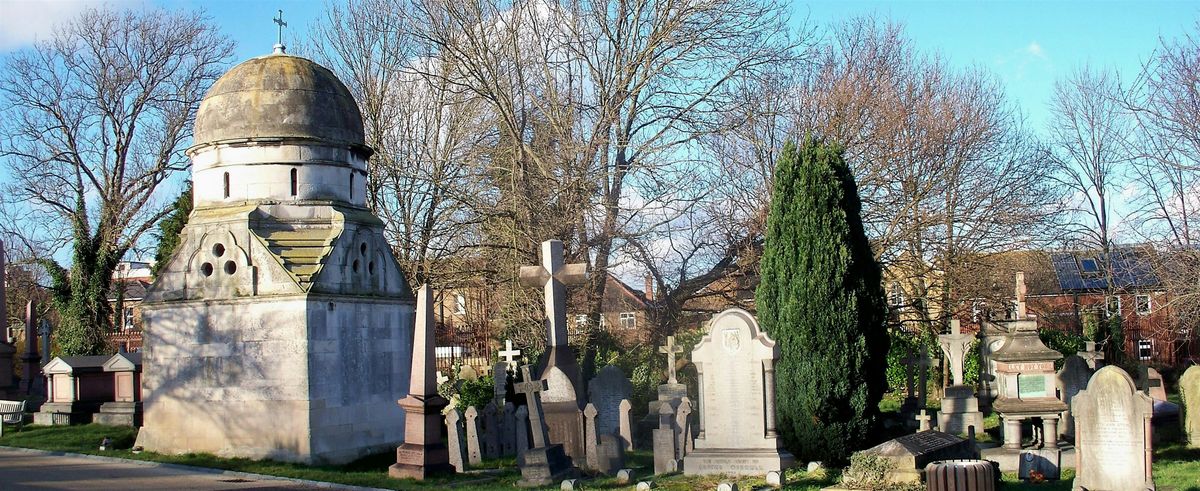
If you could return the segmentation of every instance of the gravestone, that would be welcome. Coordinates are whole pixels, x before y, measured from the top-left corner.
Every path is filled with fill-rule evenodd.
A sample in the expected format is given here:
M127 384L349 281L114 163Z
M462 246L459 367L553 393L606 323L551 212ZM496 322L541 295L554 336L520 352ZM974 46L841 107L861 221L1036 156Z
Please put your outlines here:
M686 397L682 399L676 413L676 420L677 442L676 447L677 459L682 460L693 448L691 419L692 407L690 400Z
M519 464L523 478L516 483L522 487L532 487L549 485L574 474L572 459L567 456L561 444L553 444L548 441L548 430L543 420L540 393L546 390L547 382L543 380L536 380L531 377L530 368L527 364L521 368L524 381L515 385L515 390L526 394L528 418L532 439L532 448L523 452Z
M460 367L458 374L458 381L477 381L479 377L477 371L471 365L465 364Z
M659 422L658 427L652 431L653 442L653 451L654 471L656 475L678 471L677 446L674 411L669 404L660 404L658 416Z
M445 424L447 431L448 463L459 473L465 472L467 468L466 465L468 458L466 454L466 444L464 438L464 430L461 413L457 408L451 407L447 412L445 418Z
M506 398L507 393L508 375L508 363L501 361L493 365L493 374L494 386L493 390L494 396L494 402L499 406L503 404Z
M594 404L589 403L584 409L583 413L585 421L585 428L584 433L586 460L586 469L591 470L597 470L599 466L598 461L598 443L596 421L598 412Z
M1073 490L1138 490L1155 489L1151 472L1152 446L1151 437L1152 398L1137 390L1131 377L1117 366L1106 366L1097 371L1092 377L1086 389L1079 392L1073 399L1072 411L1075 417L1077 466Z
M37 332L37 312L36 303L31 300L26 303L25 324L25 349L20 358L22 362L22 376L19 386L19 393L25 396L42 396L46 395L45 388L41 383L42 377L39 369L41 366L40 361L42 357L38 351L38 337L31 334Z
M976 458L975 450L969 440L935 430L928 430L890 440L861 452L876 455L890 461L894 464L885 477L886 481L898 483L909 482L917 483L921 482L925 467L932 462L942 460Z
M628 399L621 401L618 407L619 423L618 434L623 442L626 450L629 451L633 450L632 417L632 406Z
M764 475L769 471L781 471L794 464L794 457L784 449L776 430L774 365L780 354L780 348L758 326L750 312L734 308L717 314L709 323L707 332L693 350L691 358L697 369L699 381L699 400L698 427L693 450L684 460L684 472L688 475L705 474Z
M448 448L441 440L441 411L448 405L448 401L437 393L434 329L435 331L432 287L424 283L418 290L414 329L413 348L408 396L397 402L405 412L405 426L404 443L396 449L396 461L389 469L389 476L396 478L411 478L423 480L435 472L444 472L450 470Z
M506 402L503 408L501 430L502 430L501 441L501 448L503 456L515 456L517 452L516 429L517 430L515 407L511 402Z
M1137 382L1139 390L1147 393L1153 400L1160 401L1166 401L1167 399L1165 384L1162 375L1155 369L1150 367L1140 366L1139 376Z
M617 435L605 434L599 435L599 442L597 448L597 470L602 474L609 476L615 475L625 466L625 459L624 442Z
M983 431L983 415L979 408L979 402L972 387L964 383L964 364L966 355L975 341L974 335L962 333L958 319L952 319L951 324L951 333L939 335L939 344L950 366L953 385L946 387L940 403L941 409L938 415L939 430L953 434L966 434L972 426L978 431Z
M1195 448L1200 448L1200 365L1193 365L1186 370L1179 380L1179 385L1184 408L1184 430L1187 436L1188 446Z
M543 287L546 337L546 351L539 362L539 379L547 383L547 388L540 396L545 422L548 426L550 441L562 444L568 456L576 460L584 460L582 407L585 403L582 375L573 349L569 346L566 313L566 285L582 284L588 278L586 263L564 264L562 241L549 239L541 244L541 265L521 266L518 279L523 287Z
M515 422L515 449L518 465L524 465L524 454L529 448L530 431L528 426L529 422L529 415L527 406L523 405L518 407L514 412Z
M589 400L597 409L596 427L598 435L609 434L620 435L621 402L630 398L632 394L632 385L617 366L609 365L600 369L588 385Z
M480 437L479 413L475 406L469 406L465 413L465 419L468 461L469 465L479 465L482 461L482 451Z
M902 403L900 410L902 414L910 415L916 412L918 404L918 400L916 394L916 364L919 360L913 347L907 347L907 356L901 360L905 368L906 380L906 395Z
M1062 369L1057 372L1057 384L1059 399L1069 406L1061 418L1060 434L1072 440L1074 439L1074 418L1071 412L1072 398L1087 386L1088 381L1094 372L1089 368L1086 360L1078 355L1073 355L1066 358Z
M1152 413L1153 439L1155 443L1177 439L1179 435L1181 416L1181 406L1167 400L1165 382L1159 371L1142 365L1139 369L1136 381L1138 388L1149 395L1153 401Z
M494 401L490 401L484 408L482 416L483 426L482 441L484 458L491 459L500 457L500 432L499 423L501 419Z
M667 336L666 345L659 347L659 352L667 355L667 381L657 387L657 398L649 402L647 415L642 421L642 434L647 434L658 425L659 406L665 403L671 405L673 411L677 408L682 398L687 396L687 385L678 382L676 374L676 364L675 355L684 350L675 344L674 336Z

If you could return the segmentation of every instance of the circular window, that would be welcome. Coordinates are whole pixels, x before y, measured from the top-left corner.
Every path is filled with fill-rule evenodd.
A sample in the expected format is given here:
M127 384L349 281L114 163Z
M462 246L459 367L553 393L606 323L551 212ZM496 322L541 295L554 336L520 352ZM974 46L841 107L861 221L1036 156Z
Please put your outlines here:
M213 274L214 269L212 263L206 263L201 264L200 271L203 275L207 277Z
M365 255L367 251L367 246L365 242L360 245L360 254L365 256Z
M374 264L373 261L368 263L368 270L369 274L373 275L375 272Z
M359 262L358 260L354 260L352 264L352 272L358 273L359 269Z
M233 261L226 261L223 268L225 273L231 275L235 273L237 269L236 263Z
M218 243L213 246L212 251L213 255L217 257L222 257L225 252L225 248L222 243Z

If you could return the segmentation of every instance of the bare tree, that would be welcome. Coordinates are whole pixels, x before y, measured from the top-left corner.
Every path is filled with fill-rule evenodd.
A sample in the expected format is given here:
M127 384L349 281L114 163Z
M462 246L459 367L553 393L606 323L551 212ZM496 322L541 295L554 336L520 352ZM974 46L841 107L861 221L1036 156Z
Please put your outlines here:
M164 181L188 164L181 147L190 137L195 110L208 87L219 75L234 46L202 14L149 11L90 10L58 28L50 39L11 56L0 77L3 118L0 128L0 152L13 180L5 186L4 208L38 222L68 230L72 263L66 268L49 257L39 258L52 280L52 294L63 323L56 331L58 345L64 354L94 354L106 349L102 335L111 324L107 295L111 276L118 262L169 209L160 202L157 190ZM34 242L55 237L28 237L39 231L15 230Z
M1129 116L1120 103L1121 86L1113 73L1084 66L1057 83L1050 105L1051 120L1046 154L1049 161L1058 171L1057 177L1073 194L1072 199L1076 213L1085 218L1087 223L1077 230L1084 245L1100 250L1107 256L1111 249L1114 231L1112 195L1122 183L1122 175L1131 158L1129 138L1133 129Z

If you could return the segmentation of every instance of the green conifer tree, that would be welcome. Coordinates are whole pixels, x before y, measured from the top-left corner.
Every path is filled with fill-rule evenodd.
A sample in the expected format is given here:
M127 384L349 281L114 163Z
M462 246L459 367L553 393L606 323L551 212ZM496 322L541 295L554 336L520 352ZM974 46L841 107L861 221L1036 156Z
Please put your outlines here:
M171 257L181 240L181 233L188 220L193 207L193 193L191 181L177 198L173 206L173 211L158 224L158 231L156 235L159 241L155 255L155 263L152 268L153 277L157 277L160 271Z
M779 345L782 353L776 369L778 427L785 443L801 461L846 462L851 452L866 447L878 414L878 404L886 386L886 359L889 343L886 331L886 310L880 269L873 255L860 218L861 205L853 175L842 157L841 147L810 138L800 147L788 142L777 163L761 268L761 281L756 294L756 308L760 324Z

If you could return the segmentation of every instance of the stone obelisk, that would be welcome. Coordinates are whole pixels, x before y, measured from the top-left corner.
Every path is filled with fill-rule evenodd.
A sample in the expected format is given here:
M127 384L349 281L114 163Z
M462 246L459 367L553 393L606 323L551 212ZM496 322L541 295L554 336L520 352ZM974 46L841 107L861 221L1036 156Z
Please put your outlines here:
M37 321L36 304L31 300L26 304L25 329L26 350L21 357L23 364L23 372L20 384L20 393L26 396L38 395L39 384L35 383L40 374L40 365L41 356L38 351Z
M434 473L442 472L453 473L455 468L450 465L447 446L441 439L441 427L443 423L441 412L449 402L438 394L435 367L434 312L432 288L426 283L418 289L414 332L409 394L398 402L405 412L405 441L396 451L396 463L389 467L389 476L397 478L411 478L422 480Z

